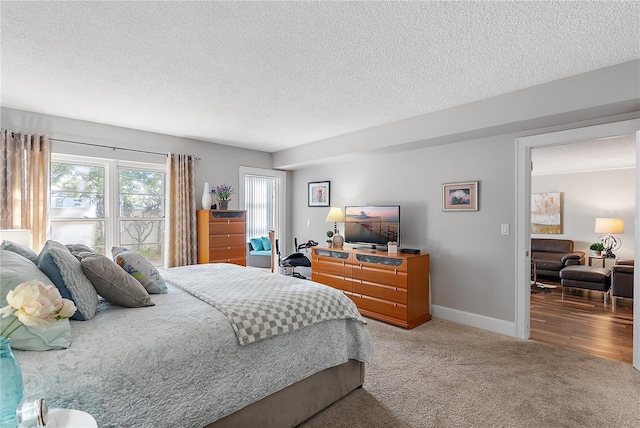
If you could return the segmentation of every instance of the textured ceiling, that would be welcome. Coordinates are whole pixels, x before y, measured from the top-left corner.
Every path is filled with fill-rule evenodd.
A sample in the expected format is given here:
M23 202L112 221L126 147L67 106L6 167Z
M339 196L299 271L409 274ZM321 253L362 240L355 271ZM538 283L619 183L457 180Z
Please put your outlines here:
M634 168L636 164L636 137L634 133L610 138L584 141L574 143L533 149L531 155L533 166L532 175L547 175L627 168Z
M640 3L636 1L556 2L146 2L1 2L1 106L9 107L273 152L491 97L565 77L640 58Z

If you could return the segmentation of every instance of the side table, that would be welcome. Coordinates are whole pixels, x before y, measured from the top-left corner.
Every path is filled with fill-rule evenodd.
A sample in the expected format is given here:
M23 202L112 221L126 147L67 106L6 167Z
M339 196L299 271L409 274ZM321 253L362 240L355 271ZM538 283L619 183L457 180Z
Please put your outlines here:
M58 428L98 428L97 422L93 416L83 411L70 409L53 408L48 411L49 422L46 426L52 426ZM55 424L51 422L55 420Z
M588 266L592 266L592 262L594 259L603 261L602 262L602 266L604 269L605 265L605 256L599 255L588 255Z

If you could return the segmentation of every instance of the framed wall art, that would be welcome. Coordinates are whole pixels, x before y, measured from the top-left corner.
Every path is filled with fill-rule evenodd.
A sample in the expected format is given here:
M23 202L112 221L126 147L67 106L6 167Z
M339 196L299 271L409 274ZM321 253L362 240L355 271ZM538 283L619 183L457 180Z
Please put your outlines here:
M443 203L442 207L443 211L478 211L478 181L473 181L471 182L467 182L447 183L443 184Z
M562 234L561 192L549 192L547 193L533 193L531 198L531 234Z
M308 207L329 207L330 197L330 181L320 181L316 182L308 182Z

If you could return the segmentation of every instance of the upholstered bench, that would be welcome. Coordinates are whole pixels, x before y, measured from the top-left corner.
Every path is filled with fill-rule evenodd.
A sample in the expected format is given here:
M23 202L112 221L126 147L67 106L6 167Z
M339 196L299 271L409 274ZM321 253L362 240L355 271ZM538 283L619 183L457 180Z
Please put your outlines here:
M561 284L563 288L563 293L565 287L572 287L599 291L604 293L604 300L607 301L607 293L610 287L610 279L611 271L610 269L588 266L577 265L573 266L567 266L560 271Z

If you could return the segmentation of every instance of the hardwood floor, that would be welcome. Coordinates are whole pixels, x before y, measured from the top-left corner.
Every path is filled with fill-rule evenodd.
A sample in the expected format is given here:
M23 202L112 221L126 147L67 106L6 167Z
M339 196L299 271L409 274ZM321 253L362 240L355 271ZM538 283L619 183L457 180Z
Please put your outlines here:
M557 285L550 293L531 293L530 338L533 340L612 360L632 363L633 313L633 299L618 299L616 307L612 308L611 301L603 302L602 293L593 291L577 289L566 289L563 297L559 281L546 278L539 278L540 283Z

